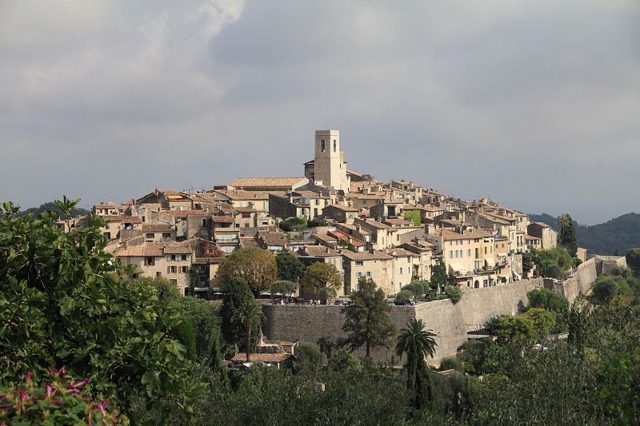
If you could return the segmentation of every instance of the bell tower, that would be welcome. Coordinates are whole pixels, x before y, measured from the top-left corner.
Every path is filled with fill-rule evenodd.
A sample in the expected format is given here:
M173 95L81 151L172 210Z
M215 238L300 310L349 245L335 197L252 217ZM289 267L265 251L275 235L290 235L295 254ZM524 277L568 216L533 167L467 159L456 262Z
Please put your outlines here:
M347 174L347 165L344 159L344 154L340 145L340 136L338 130L315 130L315 146L314 177L315 181L325 186L348 192L350 186Z

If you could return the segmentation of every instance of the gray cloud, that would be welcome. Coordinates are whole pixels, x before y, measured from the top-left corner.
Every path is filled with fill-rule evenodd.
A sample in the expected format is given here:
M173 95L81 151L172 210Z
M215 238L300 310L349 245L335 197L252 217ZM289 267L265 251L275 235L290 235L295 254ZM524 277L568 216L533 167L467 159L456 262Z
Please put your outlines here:
M83 198L85 205L104 199L121 200L141 195L156 186L199 189L246 175L296 175L312 154L313 129L339 127L350 166L385 179L404 177L467 198L485 195L526 211L568 212L588 224L640 209L637 165L640 149L640 6L634 1L426 1L252 1L230 0L150 1L15 1L0 3L0 127L0 197L31 206L65 193Z

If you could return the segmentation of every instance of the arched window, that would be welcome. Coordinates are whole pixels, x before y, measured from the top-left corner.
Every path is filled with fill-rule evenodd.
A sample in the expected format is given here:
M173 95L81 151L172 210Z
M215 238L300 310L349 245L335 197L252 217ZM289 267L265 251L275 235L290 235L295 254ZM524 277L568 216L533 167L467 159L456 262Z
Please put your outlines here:
M336 140L334 138L333 143L333 152L336 152L337 146Z
M326 148L325 144L325 140L323 139L321 139L321 144L320 149L321 147L321 152L325 152Z

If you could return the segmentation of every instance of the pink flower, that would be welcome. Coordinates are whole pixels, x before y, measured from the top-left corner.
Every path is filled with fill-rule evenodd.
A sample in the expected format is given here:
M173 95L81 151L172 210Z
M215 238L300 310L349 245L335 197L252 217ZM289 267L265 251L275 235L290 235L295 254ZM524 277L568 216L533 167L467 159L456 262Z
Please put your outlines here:
M61 377L65 377L66 373L65 368L63 365L59 371L59 373Z
M61 405L61 400L57 399L50 402L54 405Z
M88 378L84 378L84 379L78 382L72 381L70 385L69 386L70 388L79 389L83 388L89 381L89 379Z
M31 382L32 375L32 371L27 371L26 375L25 376L25 381L28 386Z
M45 388L46 392L46 396L49 398L53 397L55 395L56 391L50 384L47 384Z
M19 399L22 400L28 400L29 398L29 394L25 391L19 391L18 396Z

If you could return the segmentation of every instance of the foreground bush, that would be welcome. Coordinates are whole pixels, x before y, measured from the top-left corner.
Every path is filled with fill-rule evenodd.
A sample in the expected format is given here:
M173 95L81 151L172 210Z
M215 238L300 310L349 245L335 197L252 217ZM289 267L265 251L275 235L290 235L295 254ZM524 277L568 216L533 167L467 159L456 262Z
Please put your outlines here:
M26 373L24 383L6 388L0 387L0 424L15 424L74 425L80 424L95 425L129 424L127 417L119 417L117 411L112 408L108 400L94 401L86 390L88 379L76 381L67 376L64 367L59 370L51 369L49 373L49 381L40 385L34 382L31 372Z

